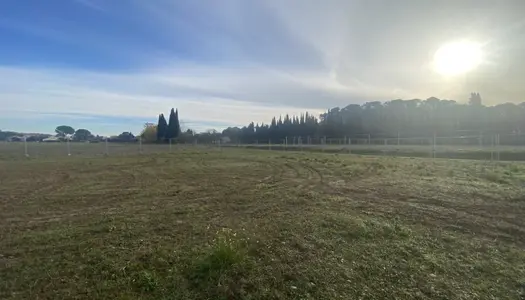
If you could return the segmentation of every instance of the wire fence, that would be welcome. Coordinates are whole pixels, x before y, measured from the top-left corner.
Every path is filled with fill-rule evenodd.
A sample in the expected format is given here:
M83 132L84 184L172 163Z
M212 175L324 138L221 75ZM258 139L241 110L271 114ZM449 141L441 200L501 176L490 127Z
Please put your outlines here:
M481 133L476 135L443 136L433 135L429 137L383 137L379 138L366 134L358 136L339 138L315 137L287 137L283 139L256 141L247 145L236 145L242 147L272 150L315 151L321 152L344 153L399 156L441 158L457 158L470 159L520 161L525 160L525 135L517 134L485 134Z
M101 142L95 143L73 142L68 141L48 143L42 142L3 142L0 146L0 159L15 159L23 157L34 158L48 158L68 156L77 156L88 157L167 153L192 149L207 149L220 151L224 149L239 148L279 151L302 151L336 153L342 153L437 158L453 158L478 159L496 161L502 160L511 161L525 161L525 135L511 134L504 135L496 134L484 135L478 135L411 137L379 138L366 135L359 137L347 137L338 139L322 137L288 137L276 140L259 140L252 143L237 143L225 142L223 138L214 141L200 142L175 143L155 144L138 142L123 143Z

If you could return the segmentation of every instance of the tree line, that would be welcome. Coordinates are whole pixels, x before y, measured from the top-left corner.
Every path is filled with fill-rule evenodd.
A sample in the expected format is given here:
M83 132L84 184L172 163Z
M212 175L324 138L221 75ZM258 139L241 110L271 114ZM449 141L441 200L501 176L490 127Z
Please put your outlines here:
M322 137L341 139L366 135L384 138L405 137L429 137L435 134L439 136L456 136L475 132L489 134L499 133L506 134L521 134L525 129L525 102L519 104L505 103L493 106L483 106L480 93L472 93L468 103L462 104L452 100L444 100L433 97L423 100L419 99L407 100L394 100L383 102L377 101L361 104L351 104L343 108L337 107L328 110L317 118L306 113L299 116L274 117L269 124L257 124L251 123L243 127L231 127L224 130L221 134L230 138L233 142L246 143L266 142L271 141L279 143L286 138L301 137L303 142L308 138Z
M156 126L152 123L139 134L143 142L154 142L161 143L169 141L188 143L196 142L203 143L216 142L220 139L237 143L281 143L285 138L296 139L300 138L304 144L310 138L345 139L349 137L354 138L369 135L375 138L415 138L430 137L436 134L440 136L453 136L483 133L487 135L496 133L507 134L522 134L525 129L525 101L519 104L505 103L493 106L485 106L479 93L472 93L468 102L464 104L451 100L440 99L433 97L423 100L419 99L405 100L400 99L383 102L377 101L332 108L317 116L307 112L296 116L287 115L275 117L268 123L257 124L253 122L243 127L230 127L220 132L212 130L197 134L190 129L183 132L180 126L178 110L171 109L168 120L160 113ZM70 126L62 125L55 130L58 138L69 134L71 140L80 141L102 141L104 137L96 136L86 129L75 129ZM131 132L124 132L117 136L112 136L108 141L121 142L130 142L138 140ZM15 136L17 132L0 131L0 140ZM35 139L41 140L47 136L41 135Z

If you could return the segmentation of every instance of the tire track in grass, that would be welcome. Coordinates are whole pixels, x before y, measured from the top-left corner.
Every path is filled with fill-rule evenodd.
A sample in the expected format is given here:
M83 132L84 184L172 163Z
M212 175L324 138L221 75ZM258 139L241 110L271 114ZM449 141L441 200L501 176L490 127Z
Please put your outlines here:
M38 182L39 185L44 185L36 188L32 186L25 187L30 190L26 193L23 193L21 196L26 199L29 198L37 198L47 196L65 187L63 186L71 181L71 174L68 172L61 172L57 176L60 178L54 179L55 175L51 176L51 180L50 182L46 180L42 182ZM50 179L48 176L46 179Z

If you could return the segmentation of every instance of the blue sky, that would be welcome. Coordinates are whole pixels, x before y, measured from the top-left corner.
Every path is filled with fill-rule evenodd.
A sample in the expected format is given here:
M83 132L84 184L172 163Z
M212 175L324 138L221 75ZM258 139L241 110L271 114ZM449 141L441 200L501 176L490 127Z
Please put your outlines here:
M2 0L0 6L0 129L37 132L52 132L57 125L68 124L76 128L87 128L97 134L114 134L124 131L139 132L145 122L154 122L159 113L168 113L171 107L178 107L184 127L201 130L246 124L251 121L267 122L275 115L307 111L319 113L330 107L380 100L438 97L466 101L471 90L479 91L489 103L524 101L521 68L524 32L520 12L524 6L522 1L438 1L329 0L325 1L303 0L205 0L193 1L159 0ZM477 74L446 79L430 70L432 55L441 44L458 39L467 39L484 42L487 60Z

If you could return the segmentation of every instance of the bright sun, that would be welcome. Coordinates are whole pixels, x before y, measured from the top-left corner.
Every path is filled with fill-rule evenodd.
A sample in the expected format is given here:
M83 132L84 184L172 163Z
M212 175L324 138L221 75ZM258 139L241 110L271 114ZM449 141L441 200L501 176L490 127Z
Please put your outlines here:
M445 44L438 49L434 55L434 70L439 73L446 76L452 76L462 74L472 70L480 64L482 60L482 56L481 45L474 42L463 41L459 42L456 42Z

